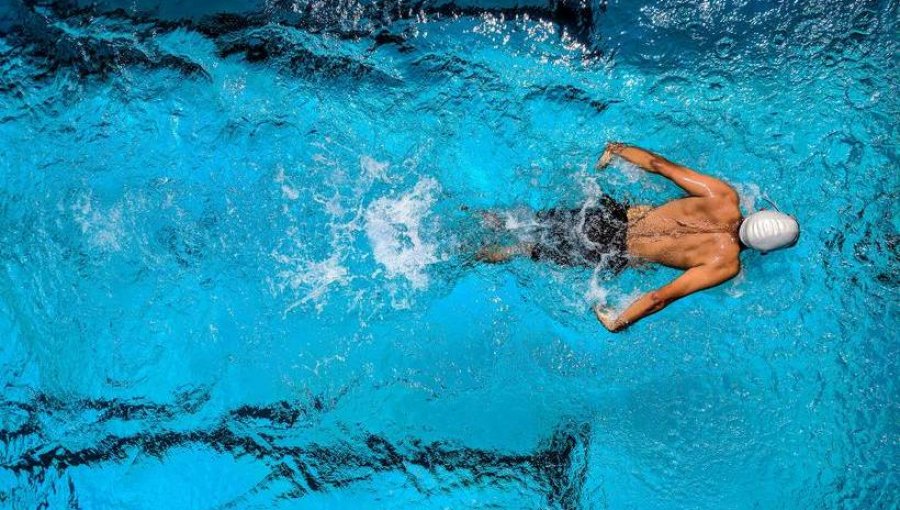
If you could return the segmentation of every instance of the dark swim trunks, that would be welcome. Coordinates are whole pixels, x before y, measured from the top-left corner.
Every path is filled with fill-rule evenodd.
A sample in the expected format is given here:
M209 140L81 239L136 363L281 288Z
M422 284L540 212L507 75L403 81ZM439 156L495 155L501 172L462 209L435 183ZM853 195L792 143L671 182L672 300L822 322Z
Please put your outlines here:
M628 265L626 242L628 206L606 195L602 195L597 206L580 209L554 209L537 212L538 236L532 251L532 259L537 260L550 260L560 265L573 266L577 265L590 266L598 266L618 272Z

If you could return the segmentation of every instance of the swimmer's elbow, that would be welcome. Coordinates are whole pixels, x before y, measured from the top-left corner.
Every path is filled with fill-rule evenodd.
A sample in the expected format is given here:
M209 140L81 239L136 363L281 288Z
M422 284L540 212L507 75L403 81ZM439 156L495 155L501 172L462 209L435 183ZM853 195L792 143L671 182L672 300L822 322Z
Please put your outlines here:
M738 205L740 201L739 196L734 188L727 184L723 182L714 191L714 195L722 198L735 205Z

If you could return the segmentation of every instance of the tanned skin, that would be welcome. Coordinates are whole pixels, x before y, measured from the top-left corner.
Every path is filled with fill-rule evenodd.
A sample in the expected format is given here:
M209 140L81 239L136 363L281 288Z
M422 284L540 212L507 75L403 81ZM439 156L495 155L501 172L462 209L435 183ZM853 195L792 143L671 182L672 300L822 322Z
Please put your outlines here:
M658 207L640 206L630 208L628 212L627 249L629 255L638 259L685 270L680 276L668 284L642 296L616 318L609 309L599 305L594 307L594 312L600 322L611 332L620 331L645 317L661 310L674 301L698 291L716 286L736 276L740 270L740 252L742 248L738 233L742 219L737 192L727 183L672 162L660 156L640 148L610 142L595 166L599 170L605 168L613 157L619 157L634 164L647 171L667 178L684 190L690 196L671 201Z
M742 219L737 192L725 182L672 162L647 150L618 143L609 143L595 166L599 170L605 169L613 157L618 157L634 164L647 171L667 178L684 190L689 196L656 207L645 205L632 207L628 209L627 252L632 258L684 270L680 276L666 285L642 296L617 317L609 308L597 304L593 309L598 320L611 332L618 332L647 316L657 312L676 300L701 290L716 286L736 276L740 270L740 252L742 248L738 234ZM481 250L477 256L481 260L494 263L503 262L515 256L529 255L532 247L526 243L507 247L489 246Z

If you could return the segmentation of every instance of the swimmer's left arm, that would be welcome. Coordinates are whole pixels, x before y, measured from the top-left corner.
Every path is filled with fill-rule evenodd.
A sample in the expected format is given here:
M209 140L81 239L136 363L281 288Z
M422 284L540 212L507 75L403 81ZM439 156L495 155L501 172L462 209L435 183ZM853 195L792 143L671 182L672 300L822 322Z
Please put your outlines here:
M618 318L613 318L611 313L599 305L594 308L595 314L600 322L611 332L619 332L645 317L661 310L676 300L701 290L719 285L733 277L739 272L739 265L702 265L690 269L668 284L643 296L633 303Z

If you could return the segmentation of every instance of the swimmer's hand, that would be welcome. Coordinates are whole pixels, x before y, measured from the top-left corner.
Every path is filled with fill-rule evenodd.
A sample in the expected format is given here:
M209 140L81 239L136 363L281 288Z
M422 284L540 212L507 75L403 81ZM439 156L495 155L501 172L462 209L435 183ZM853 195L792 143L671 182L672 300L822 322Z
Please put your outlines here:
M593 311L599 322L611 332L619 332L622 328L616 319L614 312L604 305L598 303L598 304L593 307Z
M613 155L618 153L624 146L623 144L616 142L609 142L606 146L605 150L598 160L595 166L595 170L601 170L608 166L611 160Z

